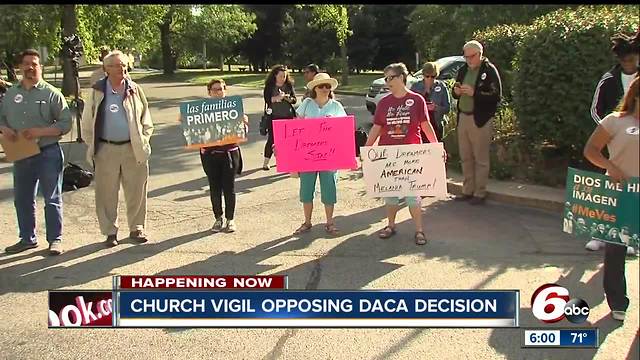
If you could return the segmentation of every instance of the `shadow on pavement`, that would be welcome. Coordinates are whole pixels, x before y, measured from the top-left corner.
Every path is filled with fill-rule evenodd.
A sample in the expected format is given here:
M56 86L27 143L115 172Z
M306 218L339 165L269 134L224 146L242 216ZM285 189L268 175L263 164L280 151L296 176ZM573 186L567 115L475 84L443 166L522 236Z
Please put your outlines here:
M78 263L65 266L59 264L86 256L105 249L105 245L100 242L89 244L78 248L70 249L59 256L53 257L48 256L31 262L5 267L0 274L0 295L11 293L38 292L85 284L109 275L115 269L136 263L165 251L209 235L209 229L199 232L181 236L155 243L144 244L134 247L124 247L120 250ZM25 258L31 256L44 255L44 250L37 252L32 252L1 261L8 263L18 258Z

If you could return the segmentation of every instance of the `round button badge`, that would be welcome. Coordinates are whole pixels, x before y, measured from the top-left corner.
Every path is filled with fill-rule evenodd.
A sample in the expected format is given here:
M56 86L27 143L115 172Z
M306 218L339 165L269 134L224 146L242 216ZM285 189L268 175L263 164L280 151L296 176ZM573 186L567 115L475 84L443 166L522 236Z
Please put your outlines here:
M119 106L116 104L112 104L109 106L109 110L113 113L115 113L119 111Z
M21 94L16 94L14 98L14 102L17 103L21 103L23 100L23 95Z

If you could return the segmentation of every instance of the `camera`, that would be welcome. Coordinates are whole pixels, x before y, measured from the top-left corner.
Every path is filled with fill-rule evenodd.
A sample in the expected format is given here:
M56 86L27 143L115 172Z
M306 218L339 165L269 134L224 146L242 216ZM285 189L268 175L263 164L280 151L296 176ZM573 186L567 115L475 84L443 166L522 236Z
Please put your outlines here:
M62 55L67 58L75 59L79 59L82 55L84 51L84 48L81 40L76 34L72 34L72 35L64 37L62 48Z

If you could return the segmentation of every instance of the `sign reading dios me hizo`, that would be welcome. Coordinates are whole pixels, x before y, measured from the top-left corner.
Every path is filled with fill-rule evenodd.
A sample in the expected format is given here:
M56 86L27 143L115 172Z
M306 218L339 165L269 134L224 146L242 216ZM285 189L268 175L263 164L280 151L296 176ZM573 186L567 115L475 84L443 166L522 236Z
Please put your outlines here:
M381 290L361 291L153 291L119 291L117 297L116 327L418 327L519 327L519 294L518 290L491 290L473 291L465 290L437 291Z
M361 153L363 160L363 173L368 195L375 198L388 197L421 196L431 196L439 198L445 198L447 193L446 180L446 174L444 162L444 150L442 142L432 144L421 144L362 147Z
M566 199L563 223L563 231L587 241L593 238L610 243L623 244L638 249L640 234L639 220L640 216L640 182L638 177L632 178L622 183L616 183L608 176L592 172L568 168L566 188Z
M183 133L186 143L186 148L191 149L196 149L207 146L216 146L243 142L247 141L246 137L246 133L243 121L244 117L242 97L238 96L231 96L217 99L208 98L180 103L180 114Z
M299 172L324 171L356 168L355 141L354 133L355 129L355 119L352 115L344 117L332 117L277 120L273 120L274 139L276 152L278 172Z

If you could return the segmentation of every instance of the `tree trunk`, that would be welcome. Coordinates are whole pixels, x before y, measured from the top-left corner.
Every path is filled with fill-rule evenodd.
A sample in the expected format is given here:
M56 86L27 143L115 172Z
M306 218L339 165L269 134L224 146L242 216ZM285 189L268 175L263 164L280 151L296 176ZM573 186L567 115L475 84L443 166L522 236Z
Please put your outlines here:
M341 56L343 63L342 76L341 81L342 83L341 86L348 85L349 81L348 74L349 76L349 68L347 50L346 40L345 43L341 46L340 51L341 49Z
M170 27L173 19L174 10L172 6L164 17L163 22L159 24L160 31L161 43L163 66L163 71L165 75L173 75L176 69L175 55L172 48L171 43L171 31Z
M203 70L206 70L207 68L207 57L206 46L206 42L203 42Z
M72 59L66 56L63 56L63 76L62 91L63 95L68 96L76 93L76 87L78 86L73 69ZM62 36L65 37L70 36L77 33L77 24L75 8L75 4L70 5L62 5Z
M12 52L7 49L5 52L6 59L4 63L3 63L7 71L7 80L12 83L17 81L17 75L14 66L14 61L15 63L14 57Z
M221 54L219 54L220 70L222 72L224 72L224 56Z

